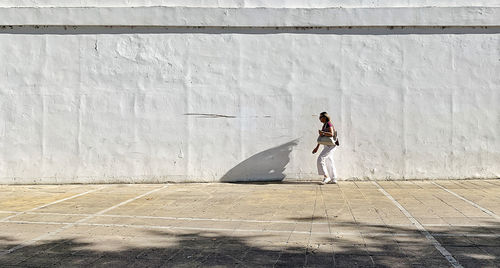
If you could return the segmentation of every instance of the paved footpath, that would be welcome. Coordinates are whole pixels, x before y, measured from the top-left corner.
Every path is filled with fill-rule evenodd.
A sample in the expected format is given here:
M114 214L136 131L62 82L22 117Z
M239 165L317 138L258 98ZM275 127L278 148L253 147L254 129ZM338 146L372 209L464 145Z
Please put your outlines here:
M343 182L321 186L314 183L228 184L217 183L128 185L50 185L0 186L0 267L211 267L461 267L500 267L500 180L462 180L458 181L381 181Z

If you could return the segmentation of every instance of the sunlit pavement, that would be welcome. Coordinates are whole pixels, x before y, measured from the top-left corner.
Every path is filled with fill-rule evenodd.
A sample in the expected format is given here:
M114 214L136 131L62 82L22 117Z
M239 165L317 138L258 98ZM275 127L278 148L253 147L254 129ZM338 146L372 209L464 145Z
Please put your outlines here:
M126 185L54 185L0 186L0 267L100 266L111 267L197 267L225 266L230 267L262 267L266 266L307 267L500 267L500 180L473 180L441 181L369 181L343 182L321 186L316 183L225 184L221 183Z

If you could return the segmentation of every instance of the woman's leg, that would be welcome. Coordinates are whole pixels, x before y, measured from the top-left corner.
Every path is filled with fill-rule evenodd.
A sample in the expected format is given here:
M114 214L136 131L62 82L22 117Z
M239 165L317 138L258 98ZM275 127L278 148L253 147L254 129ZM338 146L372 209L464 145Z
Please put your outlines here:
M333 153L334 146L323 146L323 149L319 155L317 161L318 174L324 176L324 178L323 182L325 183L329 182L331 177L334 173L333 174L329 166L332 166L331 161L330 159L334 159L331 157L332 151Z
M333 146L332 150L329 152L328 157L326 160L328 173L329 177L333 179L334 180L336 180L337 176L334 159L334 153L336 149L336 146Z
M325 178L328 177L328 173L326 165L327 155L328 155L328 151L326 146L323 146L323 150L320 153L317 159L317 163L318 173L319 175L323 175Z

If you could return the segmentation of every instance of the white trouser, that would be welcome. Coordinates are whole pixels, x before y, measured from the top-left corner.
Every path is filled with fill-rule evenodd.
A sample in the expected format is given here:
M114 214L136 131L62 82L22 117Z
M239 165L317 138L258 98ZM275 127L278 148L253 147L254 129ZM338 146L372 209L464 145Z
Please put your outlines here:
M336 170L335 168L333 156L337 146L333 145L329 146L330 145L323 145L323 149L319 155L317 161L318 174L321 175L325 175L330 178L335 179L337 176Z

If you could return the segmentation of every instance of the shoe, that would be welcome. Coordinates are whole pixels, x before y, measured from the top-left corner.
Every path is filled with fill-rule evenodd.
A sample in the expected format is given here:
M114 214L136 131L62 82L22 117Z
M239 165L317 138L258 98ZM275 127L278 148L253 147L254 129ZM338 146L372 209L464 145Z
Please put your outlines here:
M332 182L332 179L328 177L326 178L321 182L324 184L326 184L330 182L331 180Z
M330 182L333 184L337 184L337 180L335 179L334 179Z

